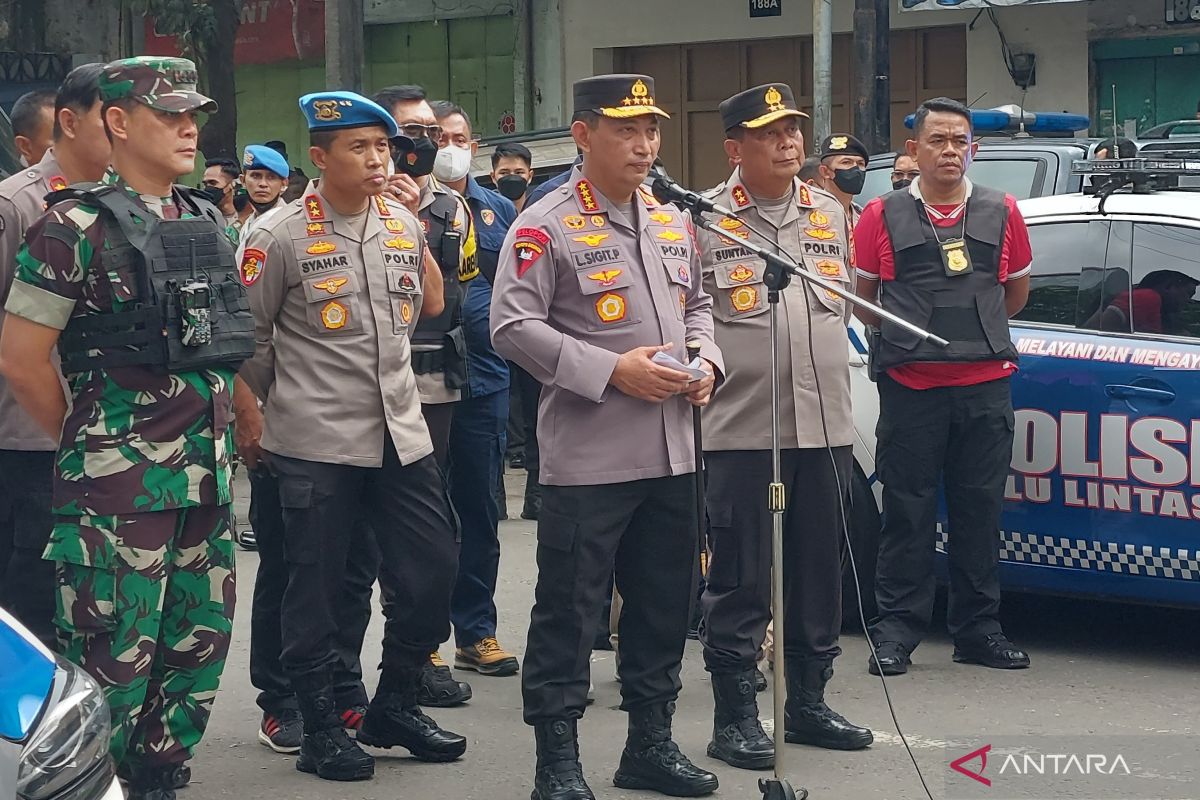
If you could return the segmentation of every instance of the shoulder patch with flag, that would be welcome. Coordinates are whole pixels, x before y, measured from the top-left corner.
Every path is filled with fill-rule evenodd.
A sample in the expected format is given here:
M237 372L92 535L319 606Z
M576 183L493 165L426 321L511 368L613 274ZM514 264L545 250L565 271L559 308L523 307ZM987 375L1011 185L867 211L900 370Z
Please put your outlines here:
M522 277L545 253L550 240L549 236L542 230L535 228L521 228L517 230L513 246L517 261L517 277Z

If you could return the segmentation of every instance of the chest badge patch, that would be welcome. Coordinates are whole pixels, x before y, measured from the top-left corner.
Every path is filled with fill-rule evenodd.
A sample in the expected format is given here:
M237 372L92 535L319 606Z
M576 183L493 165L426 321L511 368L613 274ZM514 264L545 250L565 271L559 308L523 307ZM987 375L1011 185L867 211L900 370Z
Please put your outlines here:
M331 295L337 294L340 289L349 282L348 278L340 276L335 276L326 279L320 283L314 284L313 288L325 291Z
M398 285L400 290L403 291L412 292L416 290L415 282L409 273L406 272L401 274Z
M241 282L247 287L253 285L261 275L266 263L266 254L263 250L256 248L245 248L239 268Z
M480 215L482 222L487 226L492 226L495 221L495 213L490 209L481 209Z
M411 241L398 236L390 239L384 240L383 245L389 249L404 250L411 250L415 248L415 243Z
M609 234L605 233L606 234L589 234L573 237L574 241L586 244L591 247L597 247L609 237Z
M597 300L595 305L598 316L602 322L609 324L623 320L626 316L627 307L625 299L619 294L610 292L604 294Z
M598 282L600 286L607 287L612 286L623 271L620 269L613 269L609 270L604 270L587 275L588 278Z
M690 286L690 272L686 266L679 266L677 274L681 282Z
M306 224L305 232L308 237L317 237L329 234L329 227L326 223L311 222Z
M405 226L401 220L391 218L384 221L385 227L389 232L396 233L405 233Z
M738 283L745 283L755 278L755 271L742 264L738 264L728 275L729 279Z
M405 300L401 303L400 312L401 320L404 324L408 324L411 322L413 314L413 306L411 301Z
M598 214L590 216L590 221L593 227L598 228L602 228L606 227L606 217Z
M567 215L562 218L562 222L568 229L577 231L583 229L587 224L584 218L578 215Z
M328 241L320 240L306 247L306 253L313 255L323 255L337 251L336 245Z
M342 328L347 324L349 316L347 307L337 301L329 301L322 309L320 313L323 326L327 329L332 330L336 330Z
M841 275L841 264L831 261L821 261L816 264L817 270L821 275L829 277L837 277Z
M818 209L815 209L809 213L808 220L811 225L817 228L827 228L830 223L830 218Z
M650 214L648 218L652 221L662 225L669 225L673 223L674 219L673 215L660 210Z
M677 242L682 240L686 237L673 230L666 230L657 234L657 238L670 242Z
M810 238L822 241L827 241L836 238L837 234L834 232L825 228L806 228L804 231L805 235Z
M758 292L755 288L747 286L743 286L732 290L730 296L731 303L734 310L739 313L743 313L752 310L758 304Z

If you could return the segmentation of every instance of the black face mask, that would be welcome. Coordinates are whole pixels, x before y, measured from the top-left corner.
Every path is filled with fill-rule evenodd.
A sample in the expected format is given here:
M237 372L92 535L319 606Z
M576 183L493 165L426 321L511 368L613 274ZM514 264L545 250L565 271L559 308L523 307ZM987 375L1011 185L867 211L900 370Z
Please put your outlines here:
M499 177L497 181L497 189L500 194L510 200L515 201L524 195L527 191L529 187L529 182L522 175L510 174Z
M240 214L252 202L249 193L244 189L238 189L234 195L233 202L235 210Z
M225 189L221 187L211 187L203 185L197 188L201 194L214 205L219 207L223 201L225 196Z
M278 201L278 196L276 198L265 203L259 203L248 198L249 202L254 208L256 212L260 215L273 208Z
M429 137L421 137L413 141L413 148L411 152L399 151L395 158L395 165L397 170L412 177L423 177L432 173L439 148Z
M866 174L865 170L861 167L856 166L851 168L839 169L834 171L834 182L838 189L843 192L850 195L856 195L862 191L865 182Z
M906 188L912 184L912 180L907 178L897 181L893 181L892 184L893 190L900 190Z

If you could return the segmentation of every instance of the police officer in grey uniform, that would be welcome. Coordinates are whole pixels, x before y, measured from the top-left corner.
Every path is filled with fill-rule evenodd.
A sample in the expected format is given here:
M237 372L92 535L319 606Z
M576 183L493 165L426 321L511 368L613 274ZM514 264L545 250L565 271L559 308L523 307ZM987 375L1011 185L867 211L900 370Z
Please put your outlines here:
M651 789L672 795L697 796L717 789L717 777L691 764L672 740L671 730L697 555L693 490L696 462L690 421L692 405L705 405L723 362L712 338L711 299L700 285L700 263L687 222L677 208L661 205L641 186L659 150L658 119L668 117L654 102L654 79L640 75L604 75L575 83L572 135L584 156L566 184L517 218L501 256L490 312L495 348L543 383L537 434L541 445L540 482L545 486L537 533L538 577L523 670L524 719L534 727L537 753L533 800L586 800L593 797L578 762L577 722L585 709L594 626L615 563L616 585L626 601L621 621L622 708L629 713L629 734L614 781L618 787ZM654 356L684 360L687 340L699 341L704 376L689 385L689 374L657 363Z
M41 558L52 527L52 483L57 440L48 436L18 404L4 378L0 376L0 602L48 646L57 649L57 636L53 622L55 607L54 563ZM3 309L15 272L16 260L26 229L46 211L46 195L75 183L98 181L105 171L112 150L100 118L101 103L98 84L102 63L81 65L66 76L56 96L53 143L40 162L0 182L0 326L4 317Z
M763 264L739 243L753 236L746 223L721 218L722 237L701 228L698 232L704 267L704 289L713 296L716 340L727 360L726 381L702 416L712 552L704 595L701 640L715 698L714 734L708 754L740 768L763 769L774 765L774 748L759 723L754 686L755 662L770 620L772 517L765 499L772 478L770 328ZM779 295L782 476L788 499L784 536L785 654L787 669L786 740L837 749L859 749L872 743L871 731L851 724L824 704L824 690L837 654L841 615L841 540L852 462L853 425L847 355L848 303L834 293L795 279ZM805 147L792 90L784 83L757 86L726 99L719 107L726 133L725 155L739 166L710 196L774 239L783 251L811 271L850 290L848 231L843 209L834 197L797 179Z
M402 206L383 196L390 138L399 133L390 115L375 103L351 92L324 92L300 98L310 129L310 157L323 173L298 202L263 219L251 234L239 266L255 312L257 348L241 375L265 403L264 458L279 480L289 578L283 599L283 661L303 716L304 732L297 768L334 781L371 777L375 763L358 745L402 746L424 761L451 761L465 752L465 738L440 729L417 705L418 674L430 651L449 636L449 600L458 562L454 522L424 422L412 370L408 334L422 307L422 277L425 249L418 220ZM331 671L336 664L334 602L343 585L350 530L362 512L367 515L382 555L379 577L386 619L381 676L354 743L346 734L336 711Z

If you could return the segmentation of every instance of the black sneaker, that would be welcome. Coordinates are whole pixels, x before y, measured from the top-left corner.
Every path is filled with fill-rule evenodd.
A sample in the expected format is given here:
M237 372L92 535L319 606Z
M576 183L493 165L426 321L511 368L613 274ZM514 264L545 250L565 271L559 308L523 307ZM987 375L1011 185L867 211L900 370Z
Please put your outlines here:
M258 740L264 745L278 753L285 754L295 754L300 750L303 733L303 723L300 713L297 709L289 708L281 711L278 715L265 713L258 733Z
M248 551L257 551L257 542L255 534L252 529L245 529L240 531L235 532L235 540L239 546Z
M342 728L338 727L304 734L296 767L298 771L317 775L325 780L344 781L353 781L369 779L374 775L374 758L362 750L346 733Z
M465 703L471 699L473 693L469 683L455 680L448 666L435 650L422 668L418 690L418 703L423 706L444 708L457 706Z
M868 667L870 674L879 676L882 668L882 675L889 676L901 675L907 672L911 662L908 651L903 645L893 642L882 642L875 645L875 655L869 658Z
M423 713L418 705L407 706L396 696L374 699L356 737L362 745L387 749L398 746L407 749L419 760L436 763L455 761L465 753L467 743L465 737L443 729L431 718Z
M767 678L760 668L755 667L754 672L754 684L756 693L764 692L768 687Z
M997 669L1022 669L1030 666L1030 659L1027 653L1017 647L1002 633L988 635L984 639L967 641L955 644L953 659L956 663L977 664Z

